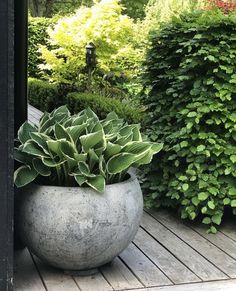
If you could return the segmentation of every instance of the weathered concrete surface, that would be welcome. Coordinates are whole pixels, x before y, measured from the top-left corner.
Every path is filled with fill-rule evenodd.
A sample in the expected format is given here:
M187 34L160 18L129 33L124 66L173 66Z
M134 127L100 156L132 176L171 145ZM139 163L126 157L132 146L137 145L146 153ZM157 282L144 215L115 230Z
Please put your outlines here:
M62 187L31 185L23 189L19 211L18 224L18 229L23 242L27 245L30 250L41 259L51 265L66 270L82 270L94 268L100 266L109 262L127 247L134 237L138 229L142 215L143 205L143 200L141 191L137 178L133 177L124 182L112 185L107 185L105 193L98 193L88 188L66 188Z

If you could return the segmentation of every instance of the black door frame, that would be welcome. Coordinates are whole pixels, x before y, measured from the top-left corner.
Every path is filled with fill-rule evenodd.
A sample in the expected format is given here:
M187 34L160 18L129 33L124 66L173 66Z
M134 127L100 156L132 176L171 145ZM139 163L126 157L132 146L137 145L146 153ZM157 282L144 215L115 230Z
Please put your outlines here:
M18 128L27 118L27 19L28 13L27 4L28 0L0 0L0 32L1 36L0 47L0 291L13 291L13 242L14 220L14 184L13 180L14 168L14 160L13 156L14 142L14 137Z
M0 291L13 290L13 205L14 197L13 174L14 167L13 156L14 134L14 0L0 0L0 31L1 35L0 48L0 127Z

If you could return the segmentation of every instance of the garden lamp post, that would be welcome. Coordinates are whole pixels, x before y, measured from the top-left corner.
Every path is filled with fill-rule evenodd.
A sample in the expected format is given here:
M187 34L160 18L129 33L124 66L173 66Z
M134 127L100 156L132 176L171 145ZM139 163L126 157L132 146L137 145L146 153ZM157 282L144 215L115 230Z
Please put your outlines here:
M89 92L91 90L92 80L92 73L93 71L96 67L96 49L95 45L91 42L90 43L86 45L86 61L88 76L87 88Z

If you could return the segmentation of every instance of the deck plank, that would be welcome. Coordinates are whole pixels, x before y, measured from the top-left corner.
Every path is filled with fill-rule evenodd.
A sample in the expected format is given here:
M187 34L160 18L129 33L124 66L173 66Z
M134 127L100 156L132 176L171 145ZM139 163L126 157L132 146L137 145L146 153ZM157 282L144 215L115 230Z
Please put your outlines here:
M79 291L79 288L72 277L68 275L65 275L63 271L51 267L43 263L37 258L34 255L34 259L36 263L42 278L47 289L47 291L63 291L67 290L74 291Z
M231 279L233 280L225 280L221 281L207 282L191 284L178 285L172 286L158 287L142 289L136 289L135 291L235 291L236 289L236 280ZM129 291L133 291L135 290L126 290Z
M139 279L143 284L146 287L158 286L165 285L169 285L173 283L148 259L134 244L131 244L120 256L122 259Z
M169 211L162 210L155 212L150 210L150 212L156 219L162 223L184 241L187 243L201 255L209 261L213 263L213 264L223 272L219 272L213 265L210 269L211 276L210 276L204 280L210 280L210 278L215 279L222 279L226 278L225 274L232 278L236 278L236 263L234 259L233 259L221 250L215 246L205 238L195 231L187 226L180 220L173 216ZM224 272L224 274L221 273Z
M231 257L235 259L236 260L236 242L224 234L220 232L218 232L215 234L207 234L207 228L202 226L196 225L195 226L194 224L193 229L206 239L223 251ZM235 262L234 267L236 272L236 261Z
M15 262L14 283L14 290L17 291L46 291L42 281L33 261L31 256L28 250L24 248L24 250L15 252Z
M223 222L220 228L220 232L221 232L236 242L236 224L234 222L235 218L231 218L234 220L232 221L226 220L228 221L223 221Z
M148 214L144 212L144 216L142 226L149 232L172 253L182 262L194 273L203 280L207 280L224 279L228 277L220 271L203 257L195 250L187 244L181 239L161 224L155 219Z
M179 284L189 282L200 282L201 280L192 272L185 266L174 256L169 252L152 237L142 229L140 229L137 234L134 240L135 245L137 245L152 261L157 266L158 266L169 279L176 284Z
M100 273L90 276L80 276L74 277L75 280L81 291L110 291L114 290L111 285L107 282L101 273L99 272Z
M145 287L141 283L128 268L119 258L115 258L113 262L101 268L101 271L106 279L111 285L115 290L120 290L129 289L140 288Z

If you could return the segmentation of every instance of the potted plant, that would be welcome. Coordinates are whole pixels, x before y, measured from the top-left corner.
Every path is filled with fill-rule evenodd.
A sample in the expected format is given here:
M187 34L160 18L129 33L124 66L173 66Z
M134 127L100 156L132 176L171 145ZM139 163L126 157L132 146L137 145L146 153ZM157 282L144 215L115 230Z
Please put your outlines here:
M154 154L161 150L162 144L152 143L144 140L140 133L139 125L128 125L114 113L109 113L105 120L100 120L92 110L87 109L76 115L71 115L66 106L62 106L51 113L44 113L38 126L25 122L18 131L18 138L15 150L15 159L22 164L15 172L15 185L21 189L17 223L20 236L22 240L31 251L42 260L53 266L66 270L86 270L98 267L109 262L127 247L134 237L138 229L142 213L143 203L142 194L138 181L133 174L128 173L129 167L137 167L150 162Z

